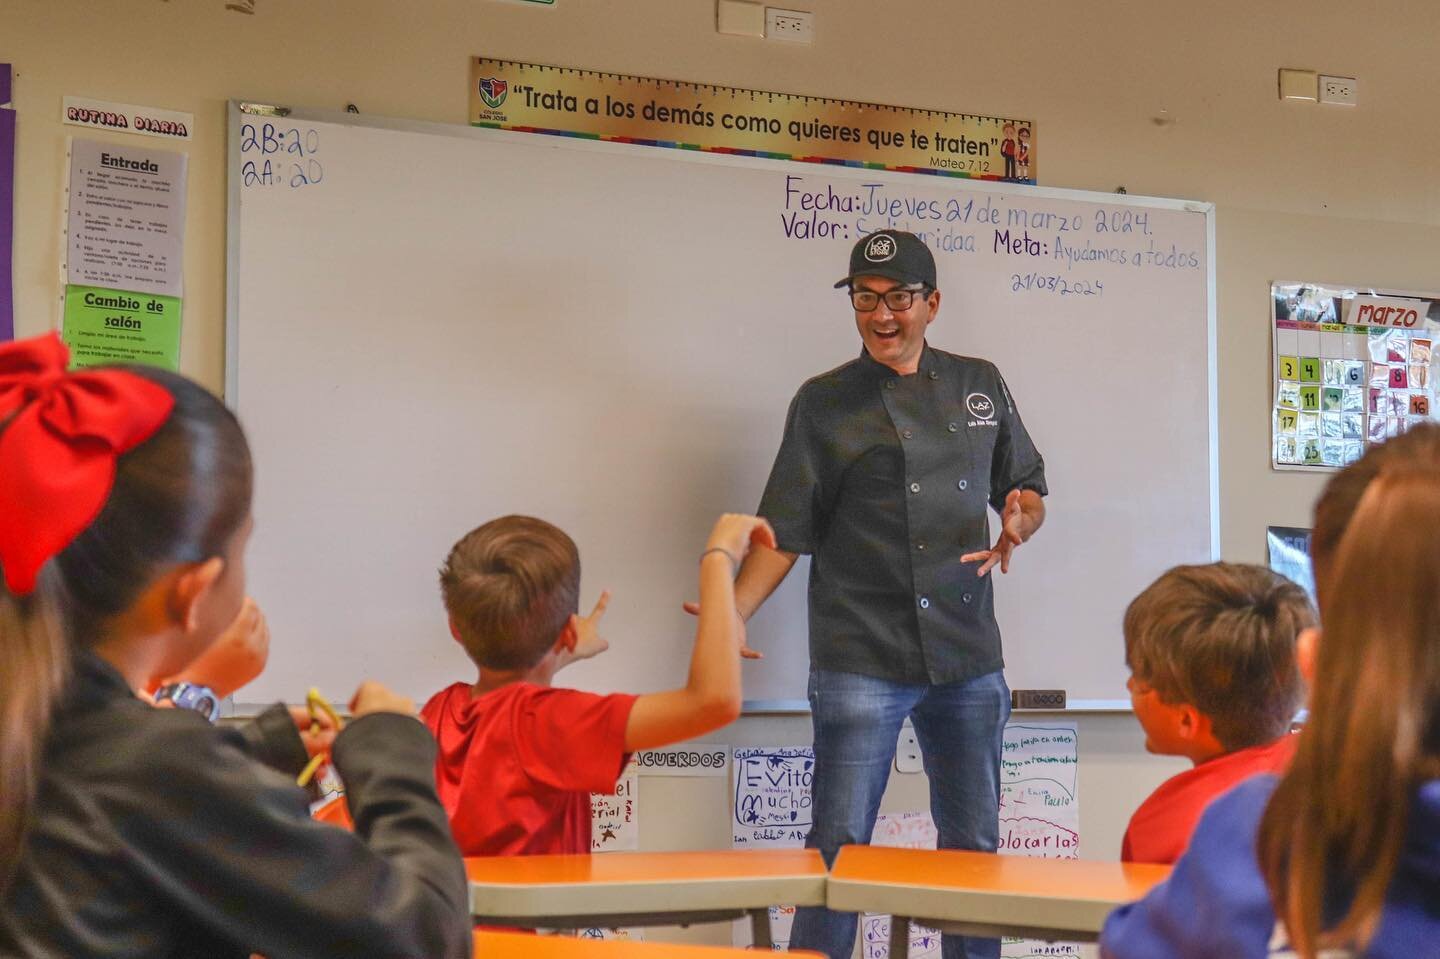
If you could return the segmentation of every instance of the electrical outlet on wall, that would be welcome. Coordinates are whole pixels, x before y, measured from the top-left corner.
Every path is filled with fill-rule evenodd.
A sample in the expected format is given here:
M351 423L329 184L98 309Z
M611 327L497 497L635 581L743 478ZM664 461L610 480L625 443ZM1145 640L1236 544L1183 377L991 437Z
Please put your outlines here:
M809 12L767 7L765 11L766 16L765 35L767 39L775 39L807 44L813 42L814 14Z
M1355 78L1320 75L1319 80L1319 101L1324 103L1353 106L1357 104L1357 82Z
M898 738L895 760L896 770L901 773L920 773L923 768L923 762L914 728L907 722L902 728Z

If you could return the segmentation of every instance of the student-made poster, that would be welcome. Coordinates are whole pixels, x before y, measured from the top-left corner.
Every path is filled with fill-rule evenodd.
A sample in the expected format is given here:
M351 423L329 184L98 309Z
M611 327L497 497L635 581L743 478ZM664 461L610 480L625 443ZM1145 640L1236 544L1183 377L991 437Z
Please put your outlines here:
M1078 859L1079 822L1077 733L1075 724L1043 724L1011 723L1005 728L1002 751L999 850L1003 854ZM936 848L936 828L929 813L881 814L872 837L872 844L910 848ZM1004 939L1000 955L1006 959L1079 956L1079 945L1022 939ZM889 959L890 916L866 915L861 920L862 959ZM913 959L940 955L940 940L937 932L912 922L910 933L910 955Z
M813 781L814 755L812 746L778 746L774 747L736 747L733 752L732 849L802 848L811 826L811 789ZM795 914L794 906L782 905L769 908L772 942L776 951L787 951ZM744 946L751 944L749 922L736 923L735 945Z
M1434 344L1440 325L1435 296L1343 288L1318 284L1280 283L1272 285L1273 363L1272 466L1284 470L1334 470L1358 460L1366 447L1394 437L1435 416Z
M872 832L871 844L877 846L924 849L937 848L938 833L931 814L926 812L880 814ZM862 959L888 959L891 927L890 915L865 913L860 916L859 931ZM929 959L940 955L941 940L939 932L911 922L909 936L909 959Z
M1037 724L1012 722L1005 727L1001 767L1001 782L999 852L1003 854L1055 858L1079 858L1078 736L1076 724ZM1052 943L1035 940L1009 938L1002 940L1001 959L1080 956L1080 947L1072 943Z
M1076 724L1011 723L1004 730L1000 773L999 852L1003 854L1063 858L1079 858L1078 738ZM811 820L810 788L813 781L813 748L793 747L737 747L733 753L732 848L798 848L803 846ZM872 837L873 844L914 848L936 848L937 833L929 812L886 813L878 817ZM888 959L889 916L862 916L858 933L863 959ZM1080 956L1079 947L1069 943L1043 943L1035 940L1007 939L1002 942L1002 958L1021 959L1038 956ZM939 955L939 940L933 931L911 924L911 957ZM787 948L795 909L786 907L771 910L772 931L777 949ZM749 931L737 925L735 944L749 945Z
M636 850L639 846L638 840L639 832L637 813L638 772L633 758L626 766L618 780L614 794L591 794L592 828L591 853L621 850Z
M614 794L591 794L592 830L591 853L638 849L638 773L636 761L632 758L617 781ZM591 927L577 931L578 937L584 939L611 939L644 940L644 930L639 928Z
M737 849L756 848L799 848L803 846L812 822L810 789L813 781L814 753L811 747L786 746L782 747L736 747L733 754L734 794L732 825L732 847Z

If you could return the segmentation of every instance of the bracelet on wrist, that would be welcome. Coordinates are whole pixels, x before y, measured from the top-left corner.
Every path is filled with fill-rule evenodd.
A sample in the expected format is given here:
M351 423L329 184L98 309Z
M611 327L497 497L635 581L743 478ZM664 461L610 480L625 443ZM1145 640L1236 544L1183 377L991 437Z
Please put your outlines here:
M725 555L730 561L732 567L732 571L738 570L739 564L739 560L726 548L717 546L708 548L703 551L700 556L702 562L707 555L714 553L719 553Z

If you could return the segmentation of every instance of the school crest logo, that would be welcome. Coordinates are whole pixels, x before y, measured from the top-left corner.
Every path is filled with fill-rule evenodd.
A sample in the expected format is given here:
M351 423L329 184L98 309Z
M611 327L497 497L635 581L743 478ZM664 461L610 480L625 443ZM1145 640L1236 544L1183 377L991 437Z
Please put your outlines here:
M482 99L489 108L497 109L503 105L508 93L508 81L496 78L481 78L479 82L479 92Z
M970 393L966 399L966 406L971 415L980 420L989 420L995 415L995 408L992 400L985 393Z
M878 234L870 239L864 250L864 256L869 262L876 263L886 262L894 258L897 252L897 245L894 237L887 234Z

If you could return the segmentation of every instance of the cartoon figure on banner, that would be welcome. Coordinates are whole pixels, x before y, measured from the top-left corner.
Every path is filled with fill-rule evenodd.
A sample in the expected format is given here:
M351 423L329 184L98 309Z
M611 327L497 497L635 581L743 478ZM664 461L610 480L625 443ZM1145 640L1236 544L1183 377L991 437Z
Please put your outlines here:
M1004 159L1004 178L1009 179L1014 179L1016 175L1016 129L1013 123L1006 122L1003 127L1003 138L1001 146L1001 152Z
M1019 178L1026 180L1030 179L1029 164L1031 131L1028 127L1021 127L1018 133L1018 145L1016 149L1016 160L1019 166Z

